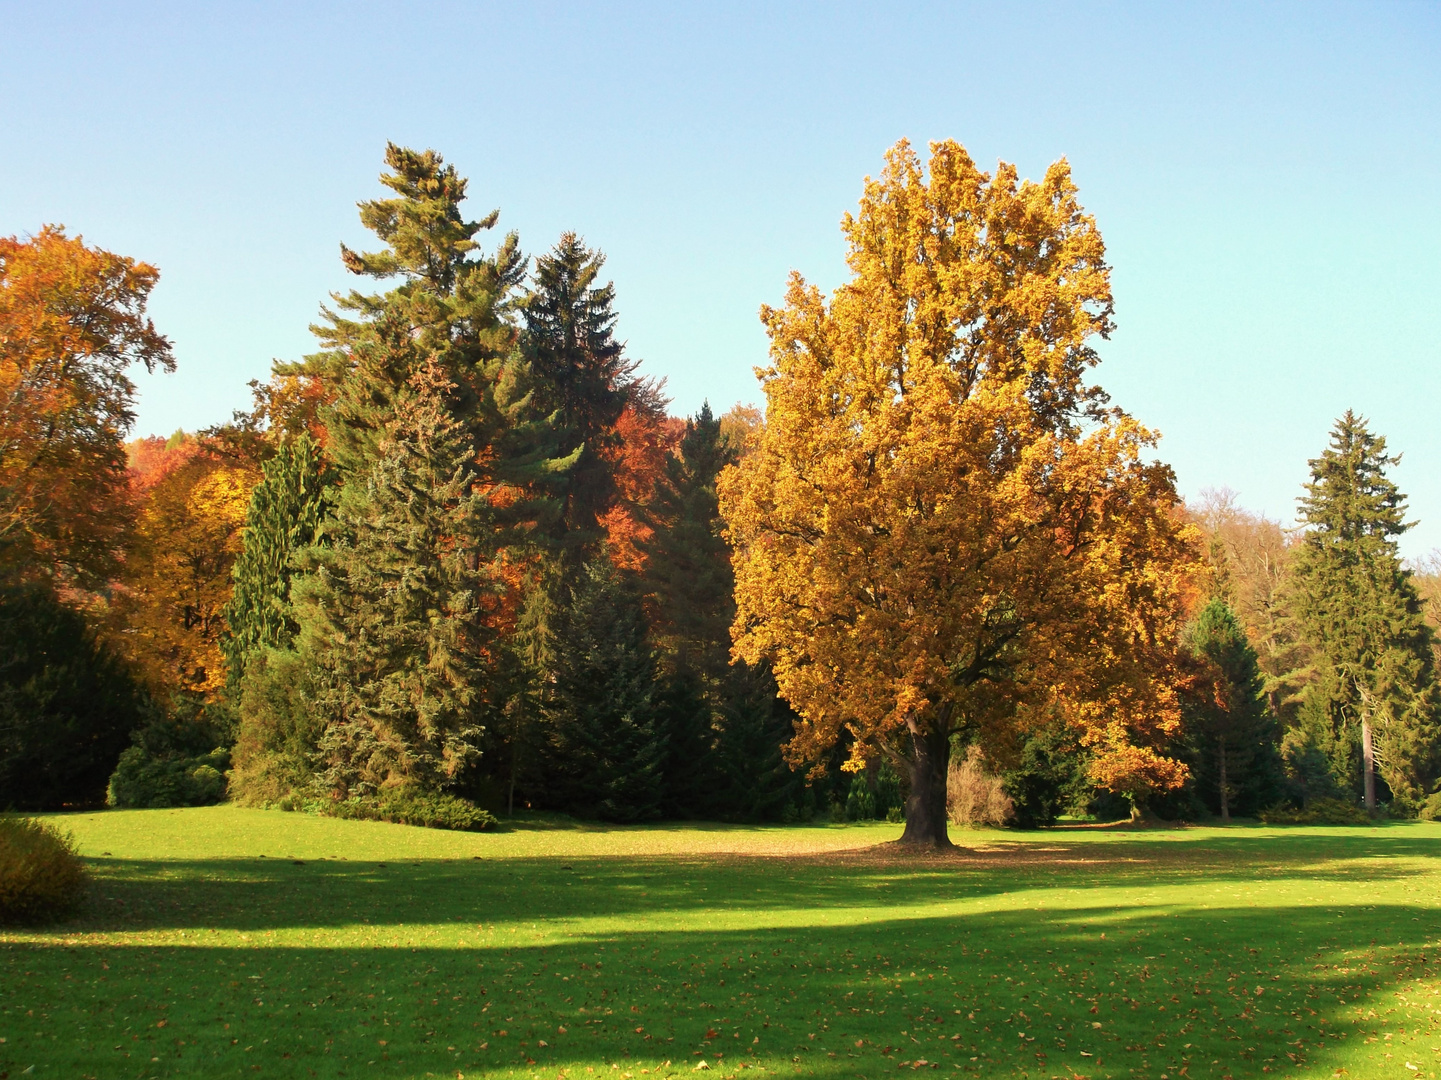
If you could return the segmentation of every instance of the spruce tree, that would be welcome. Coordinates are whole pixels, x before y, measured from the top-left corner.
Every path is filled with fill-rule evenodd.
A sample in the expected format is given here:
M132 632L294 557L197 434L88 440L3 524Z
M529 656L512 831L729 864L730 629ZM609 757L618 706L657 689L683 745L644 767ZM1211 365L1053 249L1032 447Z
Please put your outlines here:
M378 253L341 251L350 272L398 284L384 293L336 295L316 333L325 350L277 373L318 377L331 403L321 411L327 455L336 467L337 504L320 543L305 552L306 574L294 581L299 665L278 665L322 726L314 754L318 781L336 796L365 795L382 786L450 787L475 757L485 713L495 706L495 639L504 554L558 514L548 490L574 461L556 453L558 437L535 403L529 371L520 353L515 311L525 266L513 233L487 255L475 237L497 221L496 212L471 222L461 212L467 182L435 152L388 146L383 182L396 196L360 203L360 217L385 245Z
M657 818L662 808L666 738L657 730L654 695L656 668L639 595L603 553L584 566L558 614L554 637L555 659L553 681L542 701L548 726L554 786L561 805L583 815L624 822Z
M604 534L599 520L616 498L613 460L618 438L614 429L629 400L635 364L625 357L623 344L615 340L614 285L596 284L605 256L587 248L576 234L567 232L550 252L538 258L529 290L524 300L524 353L534 382L537 410L555 417L561 453L579 458L563 475L556 494L564 507L552 533L561 558L573 567L593 555Z
M315 542L326 510L325 471L319 446L305 433L281 441L273 457L262 466L262 478L252 491L241 551L232 570L233 592L224 612L227 629L220 643L227 662L227 684L232 690L238 685L249 657L262 649L288 648L298 628L290 605L289 590L295 553Z
M376 454L363 478L352 477L341 489L328 544L310 549L314 573L295 584L302 628L299 650L321 672L315 706L326 722L318 744L321 784L336 797L365 796L391 786L435 790L451 786L477 753L486 684L481 659L491 641L482 617L484 601L494 585L476 564L476 525L486 520L480 497L473 492L475 447L452 410L455 387L436 362L424 362L393 402L393 414L376 444Z
M1425 796L1436 776L1438 745L1438 699L1432 653L1432 634L1423 617L1420 597L1398 554L1398 537L1407 530L1404 496L1385 473L1401 459L1387 455L1385 438L1371 433L1363 419L1348 411L1335 425L1327 451L1310 462L1312 477L1300 502L1306 532L1293 568L1297 622L1316 654L1316 679L1308 693L1321 698L1334 730L1353 730L1359 741L1364 805L1375 808L1377 770L1398 802L1413 805Z
M1223 821L1230 821L1232 813L1253 814L1278 794L1280 768L1275 723L1265 706L1264 685L1256 655L1233 611L1221 598L1212 598L1190 627L1189 646L1208 668L1210 686L1205 699L1191 707L1188 727L1195 749L1192 773L1205 802L1218 811Z
M679 816L714 816L752 820L778 816L798 785L781 755L781 744L791 736L794 716L778 695L768 668L730 662L730 627L735 615L733 574L716 492L718 476L737 459L736 448L722 435L720 422L706 404L688 421L677 451L669 460L643 517L652 534L639 545L646 556L645 579L655 639L661 653L663 719L670 738L671 754L666 769L669 812Z

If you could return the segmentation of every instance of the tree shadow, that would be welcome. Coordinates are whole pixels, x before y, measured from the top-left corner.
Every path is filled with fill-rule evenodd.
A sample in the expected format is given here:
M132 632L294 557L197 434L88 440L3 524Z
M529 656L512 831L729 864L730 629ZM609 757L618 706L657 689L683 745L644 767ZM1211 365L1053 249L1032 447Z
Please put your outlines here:
M424 924L409 936L353 945L179 942L165 945L69 937L0 950L0 1019L10 1038L0 1049L0 1073L43 1061L51 1074L192 1076L257 1071L270 1076L366 1076L583 1074L586 1068L673 1073L706 1059L721 1077L752 1063L813 1076L871 1077L923 1059L970 1074L1098 1075L1188 1069L1187 1076L1250 1076L1297 1064L1320 1076L1344 1064L1355 1076L1362 1045L1386 1024L1402 1033L1375 1053L1419 1054L1427 1041L1397 995L1436 965L1436 943L1419 910L1395 902L1336 911L1307 906L1118 911L1101 905L1053 911L1018 909L807 926L610 930L550 943L514 939L444 947L424 944Z

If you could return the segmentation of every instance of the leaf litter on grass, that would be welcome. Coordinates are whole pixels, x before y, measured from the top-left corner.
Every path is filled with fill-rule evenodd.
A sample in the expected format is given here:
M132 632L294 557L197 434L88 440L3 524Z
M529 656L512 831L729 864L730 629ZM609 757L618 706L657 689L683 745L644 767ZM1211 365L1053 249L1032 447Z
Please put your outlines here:
M283 1076L568 1075L691 1071L701 1061L729 1076L755 1067L792 1075L876 1076L878 1070L943 1068L963 1075L1237 1077L1275 1072L1432 1075L1436 993L1436 827L1416 825L1354 842L1319 830L1185 830L1164 844L1152 836L985 833L982 849L918 861L879 847L838 855L837 830L795 830L779 854L738 854L733 830L719 830L716 855L694 850L702 830L647 829L660 853L638 854L628 831L613 831L621 855L596 851L596 833L545 832L546 853L529 858L510 846L474 860L471 835L451 854L419 858L407 849L366 850L349 830L279 845L308 864L142 851L141 841L95 864L101 897L78 921L0 938L0 1073L36 1063L67 1075L195 1075L197 1070ZM77 827L83 851L118 849L113 833L90 839ZM192 824L233 826L216 811ZM857 828L852 840L890 836Z

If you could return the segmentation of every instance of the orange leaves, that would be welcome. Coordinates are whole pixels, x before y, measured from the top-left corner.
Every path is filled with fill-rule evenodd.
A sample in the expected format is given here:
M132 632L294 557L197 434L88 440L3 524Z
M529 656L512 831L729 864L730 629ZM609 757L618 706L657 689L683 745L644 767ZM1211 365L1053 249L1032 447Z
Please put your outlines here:
M114 616L124 622L126 632L114 635L116 646L130 658L152 689L163 692L181 690L204 694L219 688L226 678L218 640L224 627L222 611L231 594L231 569L238 554L251 490L258 478L255 470L223 461L193 437L179 435L166 444L155 438L131 443L138 511L133 540L120 577L121 588L114 602Z
M1194 538L1179 521L1170 469L1143 460L1155 437L1126 414L1099 409L1103 396L1083 382L1097 358L1087 342L1110 331L1111 298L1102 238L1080 207L1065 162L1054 164L1041 184L1020 183L1009 165L988 176L954 142L933 145L928 177L908 144L893 148L880 179L867 181L858 214L844 219L852 277L829 299L793 274L783 308L761 310L771 341L771 367L762 373L768 408L751 454L721 478L722 507L734 546L737 586L736 653L748 660L770 659L783 693L802 716L791 754L812 760L850 728L862 757L908 732L945 732L963 724L998 742L1027 717L1058 710L1089 733L1104 732L1119 755L1107 776L1147 775L1167 784L1167 768L1132 750L1171 728L1179 715L1170 676L1179 628L1179 589L1195 558Z
M132 424L135 387L125 372L132 363L173 370L169 344L145 316L145 304L159 274L152 266L85 246L80 238L69 239L62 228L48 226L32 239L0 238L0 538L28 573L56 574L63 580L96 583L109 573L129 518L122 439Z

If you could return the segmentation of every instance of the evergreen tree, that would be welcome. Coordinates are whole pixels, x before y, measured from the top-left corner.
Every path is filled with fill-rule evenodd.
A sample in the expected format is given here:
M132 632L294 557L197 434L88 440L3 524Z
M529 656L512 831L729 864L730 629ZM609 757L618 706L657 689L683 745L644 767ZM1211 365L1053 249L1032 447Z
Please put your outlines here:
M1190 646L1194 654L1205 662L1211 676L1206 699L1190 707L1188 731L1194 746L1192 776L1204 802L1228 822L1233 812L1251 815L1279 795L1280 768L1275 723L1265 706L1264 684L1256 655L1232 609L1222 600L1215 597L1205 606L1190 629Z
M288 648L298 628L290 606L289 589L294 554L315 542L326 510L324 469L318 445L306 434L281 441L274 456L262 466L263 477L252 491L241 551L232 570L234 587L224 614L227 630L220 643L227 662L227 681L232 691L238 684L249 656L262 649Z
M639 545L646 556L645 579L655 639L660 649L672 753L666 770L671 812L683 816L714 816L752 820L779 817L800 784L784 761L780 747L792 734L793 714L780 698L766 665L730 664L730 627L735 615L733 574L716 492L719 473L737 460L736 448L722 435L720 422L706 404L688 421L677 451L669 460L643 517L652 534Z
M1424 797L1436 775L1438 744L1438 703L1430 630L1423 618L1421 599L1399 556L1397 538L1410 527L1404 520L1405 498L1385 471L1400 460L1387 455L1385 438L1371 433L1364 420L1349 411L1335 425L1328 450L1310 462L1312 478L1300 503L1307 530L1293 567L1297 621L1316 654L1317 677L1307 693L1322 699L1336 733L1348 729L1358 738L1365 806L1376 806L1376 774L1378 770L1396 800L1410 805Z
M587 248L575 233L566 233L548 255L538 257L531 287L524 300L524 353L534 381L537 410L555 418L561 455L578 455L576 463L562 475L557 494L564 506L551 535L571 568L593 555L604 534L599 520L616 498L613 462L619 439L614 428L628 403L635 364L625 358L623 344L615 340L614 285L596 285L605 256Z
M556 621L554 680L542 702L548 727L556 793L563 806L581 814L620 822L657 818L662 806L666 739L657 729L654 695L656 668L639 595L603 553L584 566Z
M556 502L546 492L575 460L556 455L556 433L535 405L529 372L519 350L514 304L525 266L513 233L487 256L474 237L495 225L497 213L470 222L460 213L467 182L435 153L389 146L382 181L397 197L362 202L359 216L386 245L379 253L358 253L342 247L343 262L355 274L400 282L384 294L339 293L315 332L326 349L276 374L301 375L323 384L329 404L319 412L338 483L336 512L304 559L307 574L293 581L299 663L266 664L285 685L248 687L242 696L241 743L257 750L244 756L251 788L266 798L273 789L262 774L276 760L290 776L303 774L292 743L311 729L296 718L313 714L322 728L313 755L319 781L337 795L368 794L380 786L453 787L476 754L484 713L495 704L497 601L507 549L556 518ZM247 722L246 700L260 710Z
M107 781L129 739L150 712L146 698L121 660L94 636L80 613L60 602L51 588L43 583L0 590L0 812L15 809L55 809L103 802Z
M698 415L688 420L677 453L670 457L644 517L653 534L639 545L646 556L646 584L654 610L657 636L674 667L694 669L713 689L724 678L729 664L730 626L735 616L734 583L715 484L721 471L737 459L734 450L721 435L719 421L714 418L707 402Z
M368 795L387 787L445 788L452 785L477 752L485 685L481 659L490 643L482 617L483 601L492 584L476 564L476 524L485 520L481 498L473 493L475 447L454 414L449 396L455 389L438 364L426 362L411 377L409 390L394 398L393 413L363 481L352 477L341 490L328 545L311 548L308 554L316 573L295 583L301 630L299 649L322 672L315 705L326 724L318 744L321 784L336 796Z

